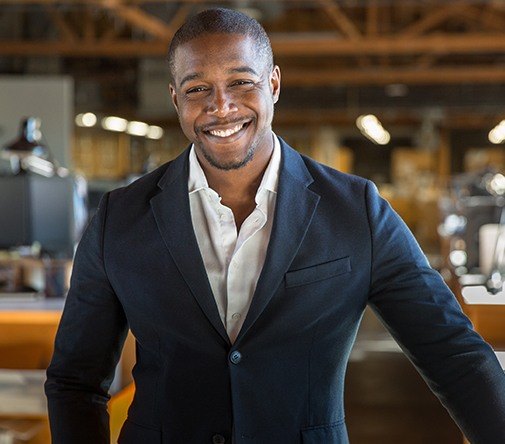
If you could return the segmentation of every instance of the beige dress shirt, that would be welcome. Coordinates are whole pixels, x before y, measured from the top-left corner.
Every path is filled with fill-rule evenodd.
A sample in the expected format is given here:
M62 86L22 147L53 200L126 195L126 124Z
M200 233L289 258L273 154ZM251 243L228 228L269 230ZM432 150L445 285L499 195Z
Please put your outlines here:
M243 223L238 233L231 209L221 204L221 197L210 187L192 146L189 157L189 174L188 187L192 222L199 247L221 319L233 344L244 322L264 263L271 232L275 206L281 155L279 139L274 136L274 150L255 197L256 207Z

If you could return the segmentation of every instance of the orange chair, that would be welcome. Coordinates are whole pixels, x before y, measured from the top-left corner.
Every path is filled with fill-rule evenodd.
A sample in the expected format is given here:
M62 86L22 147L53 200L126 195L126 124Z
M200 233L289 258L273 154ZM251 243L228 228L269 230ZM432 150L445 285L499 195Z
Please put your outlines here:
M116 443L121 429L127 417L128 409L133 399L135 388L133 383L131 383L114 395L111 399L108 406L110 421L110 427L111 443Z

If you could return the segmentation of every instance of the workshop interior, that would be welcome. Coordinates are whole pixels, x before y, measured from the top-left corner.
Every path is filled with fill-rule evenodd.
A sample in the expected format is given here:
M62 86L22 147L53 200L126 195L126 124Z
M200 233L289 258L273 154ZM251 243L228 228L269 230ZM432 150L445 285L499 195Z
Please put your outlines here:
M105 192L129 184L180 154L188 145L169 96L166 51L176 29L191 15L215 5L240 10L260 21L271 39L275 60L282 72L282 87L273 122L274 132L303 154L343 172L370 178L410 228L434 269L440 273L478 332L490 343L505 367L505 2L498 0L311 0L146 1L0 0L0 444L49 444L50 439L43 385L71 276L74 253L83 232ZM387 443L451 444L468 442L374 314L367 308L348 365L345 402L349 437L352 444ZM135 360L135 339L129 334L116 372L110 401L111 443L116 441L134 391L131 373Z

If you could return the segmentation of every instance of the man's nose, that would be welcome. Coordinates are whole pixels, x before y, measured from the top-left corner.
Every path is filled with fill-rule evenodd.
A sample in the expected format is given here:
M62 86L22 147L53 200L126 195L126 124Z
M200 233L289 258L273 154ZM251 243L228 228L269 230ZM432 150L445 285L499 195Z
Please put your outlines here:
M238 108L233 99L233 96L225 91L220 89L215 89L209 98L209 102L206 111L207 113L221 118L224 117L230 113L236 112Z

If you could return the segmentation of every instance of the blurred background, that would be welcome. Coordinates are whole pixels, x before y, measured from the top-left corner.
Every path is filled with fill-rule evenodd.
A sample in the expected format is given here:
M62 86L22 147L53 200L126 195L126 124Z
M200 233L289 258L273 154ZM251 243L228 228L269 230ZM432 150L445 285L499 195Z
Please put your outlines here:
M499 351L505 348L505 316L503 282L505 274L505 107L505 0L312 0L147 1L139 0L0 0L0 443L49 443L42 384L68 283L75 245L104 192L126 184L178 155L188 144L178 125L176 114L169 100L166 49L173 34L189 15L215 5L240 9L260 21L270 36L276 60L282 71L282 96L276 107L274 130L299 151L342 171L371 178L414 233L433 267L439 270L479 332ZM462 435L374 315L367 311L349 364L346 397L349 432L352 443L462 443ZM117 374L111 408L113 441L130 400L133 339L129 338Z

